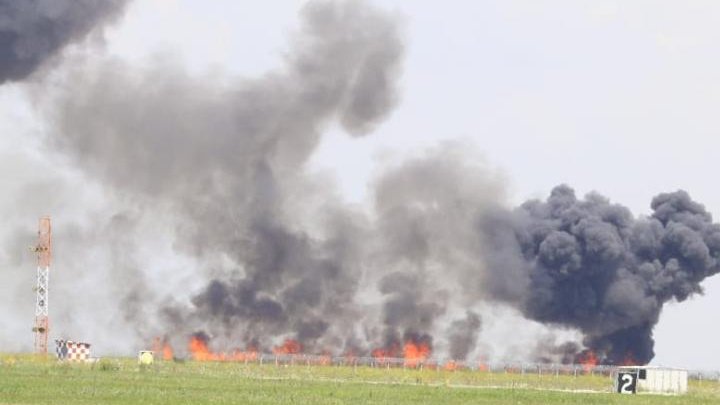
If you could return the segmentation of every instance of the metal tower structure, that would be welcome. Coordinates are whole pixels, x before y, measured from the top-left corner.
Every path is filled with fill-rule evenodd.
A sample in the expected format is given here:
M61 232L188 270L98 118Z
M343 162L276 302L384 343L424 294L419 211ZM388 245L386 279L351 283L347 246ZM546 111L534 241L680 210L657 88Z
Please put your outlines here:
M52 254L51 241L51 226L50 217L40 217L39 223L38 242L34 249L37 255L37 285L35 289L36 293L35 325L32 329L35 334L35 353L44 355L47 354L49 327L48 304L49 273Z

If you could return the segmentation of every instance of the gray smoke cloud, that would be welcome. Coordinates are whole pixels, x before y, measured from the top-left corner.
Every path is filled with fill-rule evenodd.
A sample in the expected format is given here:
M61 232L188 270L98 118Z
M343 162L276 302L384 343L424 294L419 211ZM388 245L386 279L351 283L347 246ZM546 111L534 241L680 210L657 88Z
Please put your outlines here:
M222 349L249 346L267 350L287 337L298 340L307 352L368 354L378 348L401 355L404 341L436 347L439 355L461 360L480 355L483 324L478 304L511 306L529 319L559 328L582 331L584 346L543 337L536 349L538 359L573 361L585 347L598 353L604 363L618 363L629 357L644 364L653 357L652 331L664 303L701 293L701 281L719 271L720 229L705 209L682 191L656 196L650 217L635 218L629 210L593 192L580 200L569 186L557 186L546 200L531 200L512 210L504 200L504 180L460 144L447 144L384 168L372 186L373 202L367 210L345 204L322 176L309 175L306 166L327 127L338 123L350 136L365 136L390 115L396 105L404 46L396 17L360 1L313 1L302 8L300 27L280 67L256 79L192 76L167 58L142 69L106 56L60 66L40 105L52 131L45 143L103 193L103 206L61 239L68 257L89 258L88 245L102 246L104 254L80 263L96 270L90 275L74 270L88 286L103 284L118 308L111 319L131 331L137 345L164 334L178 348L194 333ZM35 68L26 60L9 67L4 80L22 78ZM97 10L89 20L104 20L118 11L122 2L108 2L104 14ZM91 323L68 313L61 320L81 330ZM171 252L156 253L157 239L168 239ZM85 35L74 27L63 42ZM78 313L102 313L86 303ZM172 272L157 270L176 259Z
M83 38L97 25L117 17L125 7L126 0L0 0L0 68L0 84L9 80L21 80L27 77L68 43Z
M282 68L256 80L192 78L176 66L162 63L143 73L114 59L78 65L64 73L69 86L48 108L58 134L53 140L53 146L74 159L78 165L110 187L143 204L159 204L180 219L175 225L176 249L203 262L198 279L207 285L190 300L190 309L166 309L164 317L177 323L168 332L203 329L243 342L291 333L310 348L332 328L352 329L353 299L362 271L365 218L333 200L322 183L306 175L302 169L318 143L323 128L335 121L354 136L364 135L389 114L397 99L396 89L403 49L395 18L359 2L322 2L311 2L302 9L302 28L293 38L293 46ZM322 214L321 224L312 220ZM222 265L214 260L223 257Z
M671 300L682 301L702 290L700 282L720 271L720 227L702 205L693 201L685 191L660 194L651 202L652 214L648 217L635 218L628 209L592 192L580 200L566 184L556 187L546 201L531 200L514 209L507 209L498 196L499 186L468 158L446 148L388 170L376 188L376 208L379 214L379 237L385 238L383 252L395 261L391 268L425 279L427 284L420 289L408 279L400 282L390 291L409 291L402 300L402 320L422 319L424 323L414 322L426 330L440 317L448 315L447 306L468 307L482 301L499 303L516 307L529 319L559 327L579 330L585 335L583 344L605 363L614 364L630 361L645 364L654 357L652 332L664 304ZM581 356L580 347L565 343L560 345L539 344L536 357L568 360L570 351ZM462 323L456 323L450 335L450 352L460 358L473 348L458 344L457 336L471 335ZM462 297L453 297L450 303L442 301L442 291L449 293L463 291ZM398 304L391 299L391 313L397 312ZM438 306L420 307L426 301Z
M514 212L516 239L530 270L531 286L528 297L521 303L524 314L535 320L579 328L585 335L585 345L598 353L603 362L614 364L630 359L645 364L654 357L652 330L658 320L663 304L671 300L683 301L693 294L703 292L699 282L720 271L720 225L713 223L712 218L703 206L693 201L685 191L660 194L651 201L652 214L646 218L634 218L627 208L610 202L598 194L592 193L579 200L572 189L565 185L554 189L547 201L529 201Z
M464 319L457 320L452 323L449 332L449 341L450 345L449 352L450 357L454 359L465 360L474 348L478 340L478 337L481 326L481 319L478 314L468 310Z

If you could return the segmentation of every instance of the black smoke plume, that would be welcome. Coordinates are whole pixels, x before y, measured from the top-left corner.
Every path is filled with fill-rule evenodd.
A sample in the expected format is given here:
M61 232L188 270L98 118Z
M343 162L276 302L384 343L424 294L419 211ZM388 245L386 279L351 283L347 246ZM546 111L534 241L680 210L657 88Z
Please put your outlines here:
M190 327L212 331L212 335L243 342L290 334L306 347L340 346L366 340L346 333L354 330L360 335L355 318L362 313L354 301L363 272L362 263L368 252L361 242L369 237L365 216L339 203L321 181L305 174L303 169L328 124L339 123L350 135L364 135L388 115L397 100L396 90L403 48L395 18L358 1L335 2L315 1L303 7L301 29L293 38L293 50L286 55L284 66L256 80L192 78L175 65L161 63L145 73L112 59L69 67L64 73L69 87L48 108L58 135L53 140L54 146L113 189L147 207L158 204L178 218L175 231L177 253L194 257L200 263L186 311L177 308L162 310L170 329L180 333Z
M54 55L65 45L86 36L95 26L118 16L128 0L0 0L0 84L9 80L20 80L25 78L38 68L41 64Z
M580 330L585 337L582 344L595 352L601 362L612 364L626 362L647 363L654 357L652 332L664 304L670 300L683 301L693 294L702 292L700 282L720 271L720 225L713 223L711 215L683 191L657 195L651 203L652 215L636 219L628 209L596 193L579 200L570 186L557 186L546 201L532 200L511 211L499 203L497 186L483 169L472 164L472 160L451 148L437 150L386 172L376 188L376 208L380 214L377 227L384 241L380 257L390 257L395 274L410 274L391 288L380 289L387 294L391 292L387 314L402 313L395 325L413 322L409 327L434 328L437 319L446 316L449 306L471 307L481 301L502 303L516 307L528 318L549 325ZM457 345L457 337L470 334L463 323L455 323L450 334L450 352L461 358L469 349ZM564 344L547 354L556 359L567 359L572 345ZM447 302L440 291L464 291ZM425 280L421 288L413 277Z
M88 245L111 244L112 260L92 276L112 281L112 297L122 296L123 315L117 318L137 333L138 345L157 336L201 336L230 348L250 346L266 350L286 339L295 339L310 352L369 354L378 347L398 351L407 340L437 347L436 355L468 360L481 355L481 305L510 305L529 319L555 327L581 331L585 344L538 345L538 358L568 360L589 347L606 363L618 363L629 357L644 364L653 357L652 331L664 303L700 293L702 279L719 272L720 228L704 208L682 191L656 196L650 217L635 218L628 210L595 193L579 200L568 186L557 186L546 201L530 201L512 210L504 201L503 180L468 153L465 145L449 144L383 169L372 186L373 206L359 208L345 204L324 178L305 169L325 130L335 124L354 137L367 134L388 117L397 103L404 43L396 17L360 1L313 1L301 10L301 24L280 67L258 78L194 77L168 59L142 69L109 57L61 65L40 106L53 129L47 143L112 198L104 228L95 234L78 231L77 255ZM94 23L113 16L124 2L17 2L0 2L4 15L15 12L26 25L0 19L0 50L12 57L3 59L0 80L22 79L67 41L83 36ZM145 250L143 231L171 240L172 258L183 257L191 264L158 283L148 263L155 255ZM50 12L29 6L36 3L55 6L60 13L36 29L34 13ZM159 292L176 279L184 281L170 293ZM45 42L36 40L44 29L53 34Z
M580 200L568 186L560 186L554 189L547 201L528 201L513 213L516 238L531 281L527 297L520 304L527 317L543 322L569 326L580 329L585 335L585 345L596 352L602 362L613 364L629 361L647 363L654 357L652 330L658 320L663 304L671 300L683 301L691 295L703 291L699 282L720 271L720 225L713 223L711 215L683 191L661 194L651 202L652 214L646 218L635 219L627 208L610 202L595 192Z

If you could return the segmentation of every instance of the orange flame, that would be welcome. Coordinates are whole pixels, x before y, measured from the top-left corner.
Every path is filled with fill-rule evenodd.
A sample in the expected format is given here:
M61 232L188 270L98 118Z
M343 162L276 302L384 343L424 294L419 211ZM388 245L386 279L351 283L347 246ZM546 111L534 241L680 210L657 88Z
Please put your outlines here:
M425 342L416 342L410 339L406 340L402 348L396 343L386 348L376 348L371 351L371 356L379 360L380 363L384 363L387 358L398 358L402 356L405 360L403 365L411 367L415 367L429 358L431 351L429 344Z
M330 365L332 362L332 358L330 354L326 352L319 357L317 364L327 366L325 365Z
M162 351L163 360L173 360L174 355L172 347L167 342L163 344Z
M457 363L453 360L449 360L451 361L446 362L444 368L448 371L455 371L458 367Z
M629 366L638 365L638 363L634 358L632 354L628 352L620 363L619 365L624 366Z
M163 360L173 360L174 355L173 350L169 343L166 339L162 339L159 337L153 338L153 346L152 344L153 351L159 355L162 354Z
M406 341L405 343L403 352L406 366L415 367L421 362L423 362L430 356L431 350L428 344L423 342L416 343L411 341Z
M352 364L357 361L357 357L354 351L355 350L349 349L351 350L347 350L343 356L346 364Z
M237 350L233 351L231 355L226 356L225 360L230 361L253 361L257 360L258 353L256 349L251 347L244 351Z
M384 363L386 358L396 358L400 357L399 352L400 354L400 348L398 344L394 344L387 348L376 348L371 351L371 356L376 359L379 359L379 363Z
M257 349L253 347L248 348L246 351L236 350L231 353L217 353L210 350L206 340L198 336L192 336L188 346L192 358L196 361L254 361L257 359L258 353Z
M591 350L588 350L581 352L577 359L579 364L583 365L583 368L586 373L590 372L593 368L597 366L599 362L599 360L595 353Z
M211 352L208 347L207 342L199 337L193 335L189 343L188 348L194 360L199 361L210 361L219 360L219 356Z
M297 354L301 352L302 348L301 344L297 341L292 339L286 339L282 345L273 348L273 353L277 355L284 354Z

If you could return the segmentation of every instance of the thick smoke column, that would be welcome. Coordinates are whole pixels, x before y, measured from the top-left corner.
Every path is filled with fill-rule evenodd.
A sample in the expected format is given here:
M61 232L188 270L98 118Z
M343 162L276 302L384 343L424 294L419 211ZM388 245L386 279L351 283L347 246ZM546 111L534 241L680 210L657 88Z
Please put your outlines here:
M379 347L399 351L404 340L439 350L436 355L468 360L480 355L482 304L511 306L531 320L583 332L585 346L597 352L605 362L618 363L629 357L644 363L653 357L652 329L665 302L701 292L700 282L719 271L720 228L703 208L682 191L656 196L651 217L634 218L628 210L594 193L580 200L568 186L558 186L546 201L530 201L513 210L504 201L503 180L467 153L466 145L446 145L384 169L373 185L373 205L366 212L343 204L323 177L309 175L305 169L326 127L337 123L352 136L367 134L391 113L397 102L397 85L404 48L395 18L360 1L310 1L301 12L302 23L281 66L256 80L193 77L167 59L142 70L109 57L60 66L42 107L52 125L51 146L103 187L105 194L130 213L114 215L110 229L118 233L104 239L85 234L77 240L112 245L114 292L123 295L124 319L145 343L162 334L181 339L200 331L204 343L219 342L229 349L243 345L267 349L287 338L296 339L307 351L366 354ZM2 8L30 17L28 4L55 5L62 29L52 29L48 46L29 53L35 37L34 25L0 19L0 50L15 56L3 61L1 80L23 78L64 42L83 36L94 22L112 17L124 2L0 2ZM148 222L172 241L173 255L192 258L192 266L172 276L190 281L169 298L159 295L142 254L142 231ZM539 358L570 360L579 354L580 345L539 343ZM69 11L81 3L87 16Z
M528 297L521 304L524 313L532 319L579 328L585 335L585 344L604 357L603 361L614 364L629 359L643 363L649 362L654 357L652 330L657 321L663 304L672 299L683 301L692 294L701 292L700 281L720 271L720 225L714 224L703 206L695 202L683 191L658 195L652 202L653 214L647 218L634 219L629 210L597 194L591 194L581 200L577 199L572 189L566 186L556 187L547 201L529 201L514 212L513 219L517 240L527 265L531 281Z
M119 15L127 0L0 0L0 84L9 80L22 80L38 68L43 62L57 53L63 46L88 34L94 26Z
M629 210L595 193L579 200L570 187L563 185L554 189L546 201L532 200L511 211L497 198L501 188L484 169L456 150L445 148L407 162L385 173L376 188L376 208L380 214L378 223L379 237L384 239L383 256L391 269L409 279L396 283L388 302L393 315L400 307L405 311L396 325L416 319L412 327L431 328L439 317L449 315L441 291L464 291L461 296L453 295L450 303L470 308L479 302L498 302L518 308L527 318L547 324L580 330L585 336L584 345L595 352L603 362L615 364L627 361L646 363L654 357L652 332L664 303L673 299L683 301L693 294L702 292L700 282L720 271L720 225L713 223L711 215L683 191L658 195L652 202L653 214L649 217L634 218ZM450 340L450 352L460 356L472 350L460 344L462 336L473 336L470 316L467 321L453 323L453 332L442 331ZM571 344L539 345L538 358L568 359L569 351L580 350ZM393 299L403 293L402 306ZM413 281L413 276L425 280L424 285ZM392 273L387 278L393 280L398 277Z
M304 347L313 347L316 340L338 336L329 329L352 330L357 315L353 300L362 271L365 218L334 201L325 185L306 175L302 169L320 140L321 131L334 120L353 135L364 135L389 114L397 99L395 90L403 48L395 19L358 1L333 2L312 2L302 9L302 28L293 38L292 51L287 54L285 66L257 80L194 79L173 65L161 64L143 73L113 59L71 68L65 74L69 86L49 108L59 134L54 144L104 183L141 203L156 202L179 218L176 227L176 249L203 262L196 279L205 285L191 300L189 310L170 308L164 311L172 325L164 332L181 333L187 329L204 329L238 343L287 334L302 341ZM336 347L344 343L324 342Z

